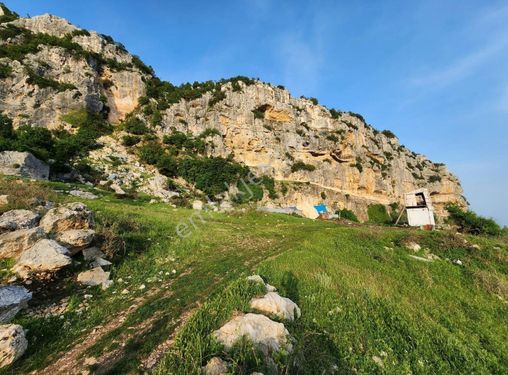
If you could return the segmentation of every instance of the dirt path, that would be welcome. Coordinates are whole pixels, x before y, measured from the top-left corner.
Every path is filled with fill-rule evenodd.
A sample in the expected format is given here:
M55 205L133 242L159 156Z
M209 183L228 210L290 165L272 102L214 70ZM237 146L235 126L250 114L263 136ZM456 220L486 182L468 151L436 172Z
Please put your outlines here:
M62 374L71 374L88 373L87 367L97 363L94 359L89 360L80 361L82 355L108 333L118 328L124 323L128 316L134 312L148 300L163 289L168 288L177 280L190 274L192 272L190 269L175 278L165 283L159 288L151 290L143 295L136 298L128 309L123 311L110 320L107 324L95 327L86 337L60 356L58 360L54 362L42 370L34 371L33 374L53 375Z

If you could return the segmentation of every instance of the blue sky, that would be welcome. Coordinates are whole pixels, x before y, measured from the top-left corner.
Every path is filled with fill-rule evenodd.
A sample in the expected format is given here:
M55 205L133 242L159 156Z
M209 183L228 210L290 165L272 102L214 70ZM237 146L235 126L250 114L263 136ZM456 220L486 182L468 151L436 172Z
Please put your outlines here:
M5 0L6 5L24 16L51 13L64 17L79 26L111 35L153 67L161 78L177 83L244 75L285 86L295 95L313 96L327 106L360 113L376 128L393 130L405 145L437 162L444 162L461 180L472 209L508 226L508 79L508 5L506 1L433 0L417 1L333 1L263 0L167 1L157 0L133 1Z

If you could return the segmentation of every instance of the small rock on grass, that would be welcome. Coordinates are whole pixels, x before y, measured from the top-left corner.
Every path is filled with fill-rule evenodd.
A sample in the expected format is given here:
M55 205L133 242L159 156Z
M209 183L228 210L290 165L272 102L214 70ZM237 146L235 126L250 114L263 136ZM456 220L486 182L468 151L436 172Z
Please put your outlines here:
M206 365L202 367L202 374L205 375L224 375L228 373L229 367L229 363L225 361L218 357L213 357L208 361Z
M8 324L6 325L0 325L0 368L11 364L23 355L26 350L28 345L23 328L21 325Z
M40 218L38 214L29 210L19 209L17 210L13 210L6 212L0 216L0 231L12 231L20 229L25 229L34 228L37 224Z
M109 281L110 272L105 272L101 267L97 267L90 270L83 272L79 274L77 279L81 284L89 286L95 286L100 285L104 287L107 287L112 284Z

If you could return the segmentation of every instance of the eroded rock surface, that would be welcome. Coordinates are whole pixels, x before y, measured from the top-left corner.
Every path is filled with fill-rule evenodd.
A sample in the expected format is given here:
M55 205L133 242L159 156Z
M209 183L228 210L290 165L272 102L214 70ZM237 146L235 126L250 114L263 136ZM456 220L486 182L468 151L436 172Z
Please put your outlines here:
M62 246L53 240L45 239L40 240L28 250L24 252L17 258L16 263L13 269L18 275L24 278L28 277L30 274L47 273L52 273L72 263L68 249Z
M32 293L22 286L7 285L5 286L0 286L0 324L4 324L10 322L15 316L19 311L27 306L27 302L32 298Z
M28 345L23 328L19 325L9 324L7 325L0 325L0 368L11 364L21 357L27 349Z
M276 292L268 292L265 296L258 298L252 299L250 303L250 307L254 309L267 314L274 315L282 319L285 319L291 321L295 320L295 318L299 318L301 314L300 308L293 301L288 298L282 297Z
M23 251L27 250L37 242L37 241L46 237L45 232L39 227L36 228L22 229L11 232L7 232L0 235L0 259L10 258L14 258L20 255Z
M44 229L46 233L61 232L73 229L88 229L94 227L94 221L92 213L83 203L70 203L62 206L54 208L48 211L40 221L40 226Z
M0 152L0 174L30 178L47 180L49 176L49 166L28 152L8 151Z
M32 228L36 226L40 218L38 214L29 210L19 209L17 210L13 210L6 212L0 216L0 231L15 231L13 230Z

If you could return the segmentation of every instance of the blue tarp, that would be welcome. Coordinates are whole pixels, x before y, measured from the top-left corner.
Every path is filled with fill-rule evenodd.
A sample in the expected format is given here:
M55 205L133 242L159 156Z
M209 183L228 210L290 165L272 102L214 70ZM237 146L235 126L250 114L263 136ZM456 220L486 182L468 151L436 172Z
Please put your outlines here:
M328 212L327 209L326 205L322 204L323 205L317 205L313 207L316 209L316 210L318 214L326 213Z

